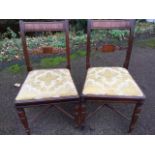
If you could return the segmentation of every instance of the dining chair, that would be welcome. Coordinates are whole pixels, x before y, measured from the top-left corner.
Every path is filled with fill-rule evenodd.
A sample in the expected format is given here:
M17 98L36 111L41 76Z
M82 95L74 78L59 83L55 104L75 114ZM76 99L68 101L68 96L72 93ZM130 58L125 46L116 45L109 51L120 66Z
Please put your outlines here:
M69 103L73 103L78 106L79 100L79 96L77 90L75 86L70 72L71 68L70 57L69 32L69 24L67 19L63 21L49 22L28 22L20 21L20 34L22 42L23 49L25 61L27 68L28 74L17 95L15 99L15 107L22 123L25 129L27 134L31 134L28 121L25 112L25 108L37 107L41 106L45 106L47 107L32 120L34 121L50 107L54 107L73 120L77 120L77 116L76 118L75 115L68 112L61 107L60 104ZM29 49L26 37L27 33L57 32L59 31L64 33L65 38L66 48L64 48L64 53L66 53L66 61L67 63L66 68L40 69L36 69L32 70L32 66L30 60L30 54L37 54L37 49L34 51ZM43 47L38 47L38 54L47 54L50 56L55 52L54 47L47 47L41 46Z
M132 50L134 35L135 20L88 20L87 31L87 44L86 65L87 73L82 93L81 98L84 103L90 100L96 102L100 105L92 112L88 114L84 120L86 120L92 116L103 107L107 107L113 110L122 116L126 117L121 113L109 104L113 103L118 104L116 103L121 103L125 105L130 104L134 104L135 106L130 124L128 132L130 133L135 127L136 122L141 111L141 107L143 104L145 99L145 95L144 94L130 73L129 74L128 68ZM128 42L127 47L115 45L116 44L107 44L109 43L104 44L96 49L104 53L106 52L109 53L124 50L126 51L125 61L124 62L123 67L110 67L106 66L102 67L92 67L90 66L91 44L91 34L92 30L118 30L122 31L123 30L127 30L129 33L127 40Z

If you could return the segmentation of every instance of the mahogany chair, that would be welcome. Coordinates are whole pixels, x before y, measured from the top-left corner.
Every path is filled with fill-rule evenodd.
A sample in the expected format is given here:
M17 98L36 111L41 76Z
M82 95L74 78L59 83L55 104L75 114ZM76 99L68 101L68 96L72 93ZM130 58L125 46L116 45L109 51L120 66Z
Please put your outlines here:
M145 95L143 93L140 88L132 77L128 70L129 63L132 49L134 34L135 20L88 20L87 35L87 46L86 65L87 73L85 82L81 97L84 103L85 102L89 100L98 101L102 101L104 102L99 102L101 105L93 112L88 114L85 119L86 120L92 116L99 110L104 106L109 108L113 110L122 116L126 117L125 116L111 106L110 103L122 103L126 105L127 104L135 104L135 107L133 112L131 121L128 132L131 132L135 127L136 122L138 118L138 116L141 110L141 107L145 99ZM122 50L126 49L126 55L123 67L90 67L91 39L91 30L95 30L93 29L106 29L110 30L114 29L127 30L129 31L128 43L128 47L122 47L111 44L105 44L97 49L101 51L102 52L113 52Z
M30 134L30 130L28 121L25 113L24 108L36 107L41 106L47 106L44 111L44 112L50 107L55 107L55 108L63 113L70 118L74 120L76 120L75 114L71 114L65 110L61 107L60 106L61 103L76 103L77 106L79 102L79 96L70 73L71 66L70 63L70 57L69 34L69 27L68 20L63 20L65 21L49 22L26 22L20 21L20 32L25 60L28 72L26 79L22 85L20 90L16 98L15 99L15 106L17 110L20 119L25 129L27 134ZM65 51L66 55L67 64L66 68L48 69L42 69L32 70L32 66L31 66L29 54L33 54L33 52L32 51L28 49L26 38L26 32L50 32L52 31L60 31L64 32L65 35L66 45ZM42 50L42 54L47 54L54 53L54 48L52 47L41 47L46 50ZM36 116L34 120L36 120L36 118L40 116L40 114ZM40 50L38 53L40 54Z

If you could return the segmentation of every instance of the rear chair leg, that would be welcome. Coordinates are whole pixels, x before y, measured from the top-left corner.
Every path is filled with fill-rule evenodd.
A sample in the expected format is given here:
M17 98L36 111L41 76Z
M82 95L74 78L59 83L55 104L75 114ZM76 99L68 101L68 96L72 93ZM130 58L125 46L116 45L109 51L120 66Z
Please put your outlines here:
M24 108L16 108L18 113L19 119L20 117L21 122L23 125L27 134L30 135L30 131L27 119L25 113Z
M142 107L143 103L137 103L135 106L132 116L132 117L129 128L128 133L131 133L135 127L137 121L140 113L141 111L141 105Z
M86 110L85 105L80 103L81 104L76 105L75 110L75 122L77 127L80 127L84 124L86 115Z

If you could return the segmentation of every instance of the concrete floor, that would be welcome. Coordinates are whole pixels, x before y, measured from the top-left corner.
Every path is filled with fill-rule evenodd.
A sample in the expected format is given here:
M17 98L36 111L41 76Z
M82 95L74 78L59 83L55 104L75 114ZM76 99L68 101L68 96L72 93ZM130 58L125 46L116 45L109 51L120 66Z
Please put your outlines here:
M121 117L107 108L103 108L102 110L98 112L95 116L89 119L86 123L85 128L81 130L74 127L74 122L55 109L50 109L43 115L34 123L30 123L30 127L33 134L41 134L45 135L54 134L66 135L75 134L99 134L103 135L116 134L120 134L122 135L127 134L128 127L130 122ZM140 116L136 125L136 127L132 134L155 134L155 107L154 103L155 97L155 90L154 92L155 84L155 68L155 49L134 47L131 59L129 70L147 97ZM14 108L14 99L18 92L19 88L13 87L14 83L22 83L26 76L27 71L17 74L12 74L5 71L0 72L0 134L14 135L18 135L25 134L24 128L21 124ZM92 66L121 66L123 61L124 55L126 53L117 52L113 54L109 54L95 53L92 58ZM76 85L79 92L81 92L86 73L85 66L85 58L79 58L72 61L72 75ZM114 107L125 114L126 116L131 117L133 105L115 104ZM32 108L26 109L26 113L29 120L44 108ZM88 111L92 111L97 105L92 102L86 103ZM72 111L74 104L67 105L67 104L63 106L69 111Z

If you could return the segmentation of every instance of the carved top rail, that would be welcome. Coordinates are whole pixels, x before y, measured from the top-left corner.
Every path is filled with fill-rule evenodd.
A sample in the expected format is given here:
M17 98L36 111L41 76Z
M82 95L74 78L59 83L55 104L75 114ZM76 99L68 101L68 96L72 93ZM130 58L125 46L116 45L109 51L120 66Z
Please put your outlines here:
M64 31L65 29L65 27L64 22L24 22L23 24L23 28L24 32L40 32L47 31L45 32L50 31Z
M93 29L112 29L116 28L117 29L130 29L132 24L130 20L91 20L90 24L90 28Z

